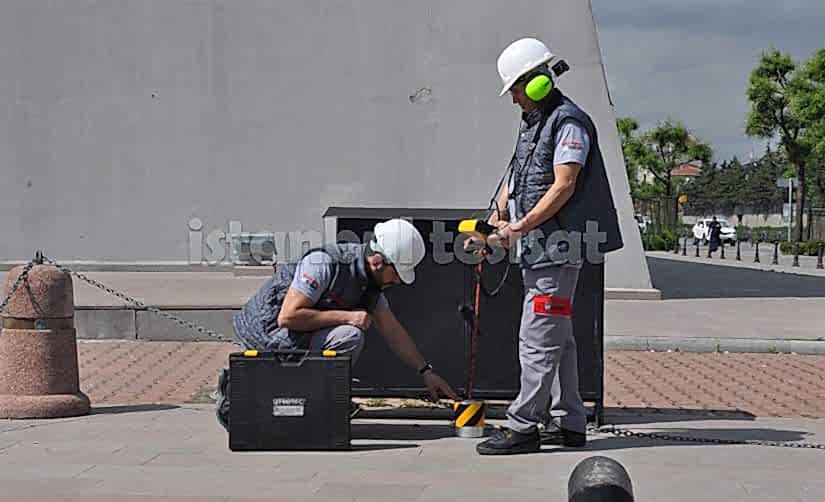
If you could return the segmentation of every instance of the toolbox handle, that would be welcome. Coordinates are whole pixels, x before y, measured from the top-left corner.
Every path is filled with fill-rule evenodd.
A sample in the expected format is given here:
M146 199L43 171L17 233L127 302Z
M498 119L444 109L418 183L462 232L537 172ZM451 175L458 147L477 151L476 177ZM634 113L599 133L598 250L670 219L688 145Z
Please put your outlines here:
M309 355L310 350L279 350L273 352L280 361L282 366L287 367L299 367L303 365ZM284 356L297 355L302 355L300 361L295 362L287 361L280 356Z

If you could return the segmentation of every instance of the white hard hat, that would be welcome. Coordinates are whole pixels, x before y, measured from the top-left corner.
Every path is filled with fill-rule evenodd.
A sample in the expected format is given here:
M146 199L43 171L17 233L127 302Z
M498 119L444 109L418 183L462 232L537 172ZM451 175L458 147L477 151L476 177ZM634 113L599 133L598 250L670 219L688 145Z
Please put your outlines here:
M415 277L414 269L423 259L426 252L423 238L416 228L408 221L401 219L392 219L378 224L374 226L374 240L370 245L373 250L382 254L395 268L401 280L406 284L414 283Z
M500 96L504 95L518 79L535 68L552 60L554 56L544 43L534 38L523 38L512 43L503 50L498 59L497 66L503 85Z

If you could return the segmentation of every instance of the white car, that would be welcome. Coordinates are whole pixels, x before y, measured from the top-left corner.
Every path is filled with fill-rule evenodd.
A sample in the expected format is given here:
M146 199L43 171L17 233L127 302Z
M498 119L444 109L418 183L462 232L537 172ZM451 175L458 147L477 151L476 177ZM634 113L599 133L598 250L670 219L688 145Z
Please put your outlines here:
M712 218L705 218L697 220L693 227L694 243L696 244L701 241L703 245L708 242L710 237L710 230L709 225L712 221ZM717 218L717 222L721 225L721 230L720 237L721 241L732 245L736 243L737 240L736 229L733 227L724 219Z
M643 234L647 233L648 227L652 223L650 218L641 214L637 214L634 216L639 228L641 233Z

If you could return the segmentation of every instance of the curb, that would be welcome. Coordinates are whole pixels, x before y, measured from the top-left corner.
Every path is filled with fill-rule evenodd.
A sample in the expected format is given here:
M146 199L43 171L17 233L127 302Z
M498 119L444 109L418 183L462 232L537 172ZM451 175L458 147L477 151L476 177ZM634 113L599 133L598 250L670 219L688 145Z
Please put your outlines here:
M721 352L740 353L768 353L814 355L825 355L825 340L749 339L751 338L658 337L615 336L605 336L605 352L626 351L686 352L693 353Z
M749 270L797 275L813 277L825 277L825 270L806 267L793 267L789 265L773 265L769 263L770 257L762 263L758 263L739 261L729 258L722 260L718 258L709 258L702 256L699 258L682 256L660 251L645 252L646 257L686 263L721 266Z

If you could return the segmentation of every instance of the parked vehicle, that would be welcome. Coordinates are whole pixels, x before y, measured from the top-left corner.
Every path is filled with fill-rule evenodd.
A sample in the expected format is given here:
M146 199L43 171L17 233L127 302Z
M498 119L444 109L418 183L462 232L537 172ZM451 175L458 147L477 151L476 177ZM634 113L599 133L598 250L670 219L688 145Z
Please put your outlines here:
M642 215L637 213L634 217L637 222L639 228L641 233L643 234L647 233L649 225L652 223L651 219L647 216Z
M702 243L703 245L708 243L710 236L710 229L709 225L712 221L712 218L704 218L697 220L693 227L694 244ZM717 218L717 221L721 226L720 240L725 243L732 245L736 243L737 239L736 229L728 223L726 219Z

